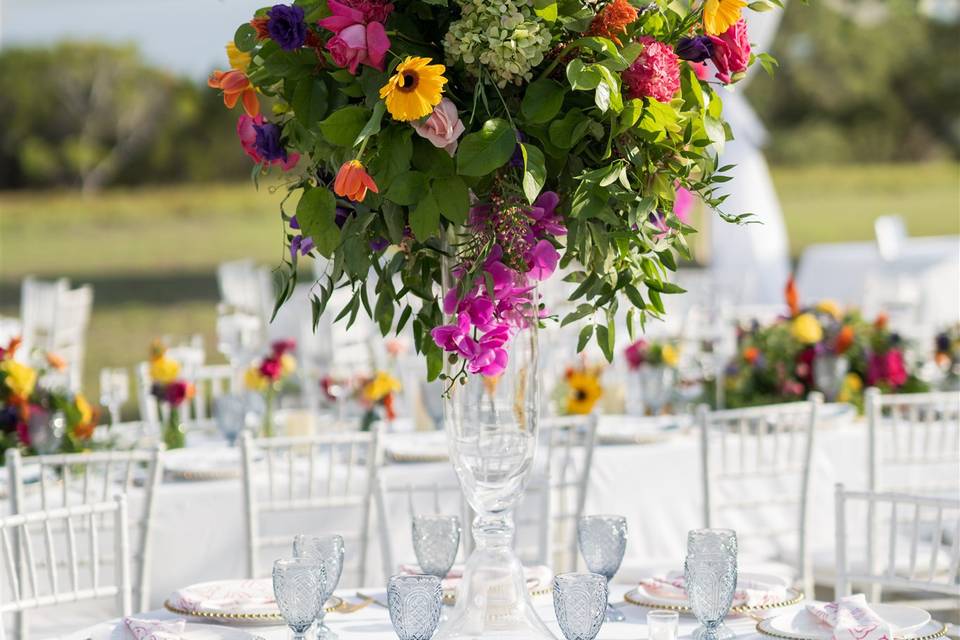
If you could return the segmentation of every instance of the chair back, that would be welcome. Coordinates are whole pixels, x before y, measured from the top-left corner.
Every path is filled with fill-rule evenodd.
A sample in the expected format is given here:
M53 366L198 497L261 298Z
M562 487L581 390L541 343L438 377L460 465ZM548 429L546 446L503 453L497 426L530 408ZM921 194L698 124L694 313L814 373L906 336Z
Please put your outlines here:
M866 391L865 398L868 429L869 490L877 492L889 491L921 495L957 496L960 491L960 391L913 394L882 394L879 389L871 388Z
M737 530L740 552L755 558L784 559L792 566L806 593L813 594L812 570L806 539L811 460L821 395L813 393L809 401L712 412L701 406L697 417L700 427L704 514L704 526L729 528Z
M130 382L127 368L105 368L100 370L99 380L100 398L100 405L106 408L110 424L120 423L122 406L130 399Z
M44 455L23 457L17 449L7 449L6 464L9 476L11 513L23 513L37 509L48 510L109 501L116 495L135 496L131 525L134 533L132 550L134 600L139 610L148 610L150 601L150 556L156 493L162 479L162 444L151 449Z
M377 480L375 498L381 553L385 580L396 574L401 564L414 564L416 561L412 546L412 522L416 515L431 514L456 515L460 517L461 531L460 545L456 562L464 562L472 549L472 527L473 512L465 499L452 469L449 480L445 482L403 484L389 481L380 474Z
M6 613L21 614L28 610L102 598L115 598L117 615L130 615L132 606L126 497L121 495L112 500L11 515L0 519L0 616ZM14 640L24 640L30 636L18 616L13 633ZM105 557L111 557L114 568L112 579L99 571ZM5 637L4 626L0 620L0 639Z
M835 496L836 520L836 572L835 597L850 595L852 585L869 585L871 592L871 601L880 601L882 588L899 593L917 592L947 595L948 599L919 602L912 599L908 602L914 606L955 609L960 593L960 499L887 492L847 491L842 484L837 484ZM860 534L851 534L851 521L855 513L866 525L867 545L849 544L850 539L859 544ZM859 550L866 557L855 557Z
M378 430L376 426L369 432L326 433L312 436L253 438L249 432L242 434L241 442L248 553L247 574L251 578L269 574L269 566L261 562L264 550L273 550L267 559L272 560L279 549L288 554L294 535L301 533L334 533L342 536L348 549L347 559L357 559L354 567L344 567L343 576L357 587L364 583L372 501L377 469L382 459ZM304 531L307 522L315 529Z

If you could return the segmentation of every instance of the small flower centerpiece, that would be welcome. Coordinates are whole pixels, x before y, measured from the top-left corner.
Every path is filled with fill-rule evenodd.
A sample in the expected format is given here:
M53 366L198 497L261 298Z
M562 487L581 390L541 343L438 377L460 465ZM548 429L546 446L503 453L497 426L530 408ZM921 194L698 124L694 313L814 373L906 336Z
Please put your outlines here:
M941 374L940 387L945 390L960 390L960 322L938 333L935 338L934 349L934 362Z
M162 439L168 450L183 448L185 444L185 433L181 418L181 405L194 397L195 388L192 383L180 377L181 365L166 353L166 347L157 340L151 347L149 363L149 371L152 383L151 392L161 406L162 432Z
M269 354L248 368L244 377L244 383L249 390L263 394L264 402L264 419L261 433L265 437L272 437L275 433L273 417L277 394L281 391L284 383L296 372L297 364L296 359L293 354L296 348L296 342L291 339L275 341L271 346L271 350Z
M603 365L590 365L584 360L576 366L568 367L565 372L563 381L559 388L560 408L562 413L568 415L587 415L592 413L597 403L603 395L604 391L602 384Z
M357 398L364 410L361 420L361 431L369 431L375 422L383 420L390 422L396 418L396 410L395 406L396 396L402 389L400 381L388 372L381 370L375 373L371 378L361 381L357 394Z
M677 381L677 369L680 359L679 349L673 343L666 341L650 341L641 339L632 343L623 351L628 367L628 387L625 406L627 414L638 415L650 414L657 415L669 402Z
M351 322L361 310L375 319L384 335L412 325L416 351L425 355L429 379L498 375L506 370L511 342L531 323L526 308L539 306L534 288L561 267L577 286L570 299L580 301L565 319L586 322L584 346L592 338L611 362L616 342L614 319L622 302L631 305L626 318L631 327L665 312L661 296L683 291L669 281L679 258L690 257L686 237L694 231L680 213L695 196L727 221L742 222L746 216L724 211L718 186L729 179L716 156L733 133L723 118L723 86L737 82L755 61L772 70L774 60L751 50L741 0L638 4L625 0L536 1L433 0L403 4L380 0L302 0L262 8L236 30L227 48L230 69L213 73L208 81L229 108L243 109L236 126L241 148L254 164L254 179L278 171L289 194L280 208L286 248L278 306L291 296L304 256L327 259L311 298L315 322L337 288L348 287L354 294L337 316ZM760 0L749 7L765 11L779 2Z

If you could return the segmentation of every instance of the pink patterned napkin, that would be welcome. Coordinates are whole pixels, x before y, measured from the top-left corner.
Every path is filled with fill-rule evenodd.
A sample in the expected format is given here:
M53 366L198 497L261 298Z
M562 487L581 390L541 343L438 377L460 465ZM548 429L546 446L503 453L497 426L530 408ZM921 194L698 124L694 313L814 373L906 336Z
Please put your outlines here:
M781 602L786 598L787 590L781 582L766 582L741 576L740 575L734 597L733 606L747 606L754 607ZM649 578L641 580L640 584L648 593L661 597L682 600L687 598L684 577L677 573L670 573L664 578Z
M524 567L524 572L528 586L532 589L540 589L550 585L553 578L552 570L548 567L541 565ZM445 590L455 590L458 586L463 576L464 565L454 565L448 573L446 577L442 582L442 588ZM406 564L400 565L400 572L407 575L423 573L418 565Z
M175 591L168 600L175 609L196 611L219 611L235 613L275 613L277 609L271 578L248 580L223 580L197 584Z
M126 617L122 620L124 624L136 640L181 640L186 624L184 619L163 620L145 619Z
M816 603L806 605L806 610L833 629L833 639L838 640L893 640L893 628L872 610L867 603L863 593L842 598L838 601L824 604Z

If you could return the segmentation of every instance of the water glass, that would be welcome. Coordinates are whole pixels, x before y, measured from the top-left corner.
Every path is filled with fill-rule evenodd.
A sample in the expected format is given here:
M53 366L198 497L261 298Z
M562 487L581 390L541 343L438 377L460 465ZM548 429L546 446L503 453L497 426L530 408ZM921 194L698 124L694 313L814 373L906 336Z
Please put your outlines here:
M214 399L213 405L215 422L217 428L227 441L229 446L234 446L238 436L245 426L246 403L242 394L225 394Z
M566 640L593 640L598 634L605 619L605 612L608 607L608 581L606 577L595 573L568 573L555 576L553 583L553 596L556 618Z
M390 578L387 593L389 614L395 632L400 640L430 640L440 620L442 605L441 579L431 575L398 575Z
M608 582L615 576L621 564L625 551L627 536L627 527L626 518L622 516L583 516L578 523L577 532L579 549L590 572L604 576ZM624 614L608 604L606 617L608 621L617 622L624 620Z
M685 569L685 583L691 608L702 626L694 632L694 639L715 640L734 637L732 633L723 625L723 620L731 608L737 583L737 541L735 532L728 529L702 529L689 531Z
M414 550L422 573L435 576L441 579L445 578L455 561L459 545L461 530L460 520L457 516L443 515L415 515L412 522L412 534Z
M648 636L649 640L677 640L678 636L678 623L679 615L676 611L656 610L651 610L646 615L646 621L648 628Z
M320 563L324 567L326 577L324 589L321 595L324 603L332 596L338 584L342 573L344 553L344 539L338 535L314 536L301 534L296 536L293 544L294 556L300 558L310 558ZM326 626L324 622L325 611L322 606L317 618L318 625L317 640L335 640L338 636Z
M323 566L318 561L308 558L279 559L273 565L273 586L276 602L283 617L291 629L296 640L301 640L323 610L325 600L321 597L326 581Z

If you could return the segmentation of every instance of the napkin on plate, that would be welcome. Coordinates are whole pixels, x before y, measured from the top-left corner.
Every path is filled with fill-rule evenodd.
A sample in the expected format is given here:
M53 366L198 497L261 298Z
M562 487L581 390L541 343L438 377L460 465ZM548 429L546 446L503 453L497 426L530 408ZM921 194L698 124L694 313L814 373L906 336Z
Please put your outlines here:
M164 620L144 619L128 616L123 619L123 623L136 640L180 640L185 630L185 620L181 619Z
M544 565L538 565L534 566L524 567L524 573L529 589L541 589L549 586L553 577L552 570ZM459 564L453 566L448 573L446 577L442 582L442 588L445 590L453 590L457 588L463 576L464 566ZM400 568L401 573L410 575L423 573L418 565L408 564L402 564Z
M829 626L833 628L833 639L838 640L892 640L894 636L892 627L871 609L863 594L855 594L830 603L813 603L806 606L807 611Z
M787 588L780 582L768 582L739 576L732 606L745 606L754 607L781 602L786 598ZM684 601L687 597L684 576L673 571L664 578L653 577L641 580L640 584L652 595Z
M222 611L234 613L259 613L276 609L275 598L271 580L269 578L250 580L225 580L201 583L175 591L169 598L171 604L177 609L197 611Z

